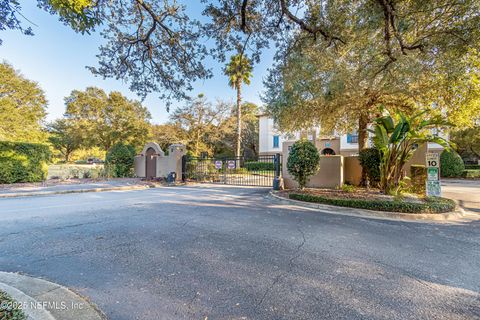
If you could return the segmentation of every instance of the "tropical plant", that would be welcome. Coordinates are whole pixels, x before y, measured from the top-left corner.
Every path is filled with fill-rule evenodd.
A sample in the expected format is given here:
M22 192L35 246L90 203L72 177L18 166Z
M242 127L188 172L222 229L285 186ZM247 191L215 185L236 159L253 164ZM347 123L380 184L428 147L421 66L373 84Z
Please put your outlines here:
M287 167L288 171L298 183L300 189L303 189L306 185L310 177L314 174L319 170L319 164L320 156L318 151L314 144L304 138L294 143L291 148L288 159L287 163Z
M229 85L237 91L236 111L237 121L237 133L235 155L237 157L241 155L242 125L242 119L241 96L241 92L242 84L244 83L248 85L250 84L250 79L252 75L252 68L251 63L248 58L241 54L236 55L232 56L230 61L223 72L229 77Z
M379 187L381 191L387 194L399 194L405 184L403 180L404 176L403 168L419 146L425 143L434 142L439 144L449 150L450 148L448 142L444 139L431 133L431 129L450 125L440 116L434 116L430 118L424 118L430 110L425 110L408 117L399 111L394 117L389 114L375 119L374 128L371 132L374 133L373 141L375 146L380 151L380 178Z

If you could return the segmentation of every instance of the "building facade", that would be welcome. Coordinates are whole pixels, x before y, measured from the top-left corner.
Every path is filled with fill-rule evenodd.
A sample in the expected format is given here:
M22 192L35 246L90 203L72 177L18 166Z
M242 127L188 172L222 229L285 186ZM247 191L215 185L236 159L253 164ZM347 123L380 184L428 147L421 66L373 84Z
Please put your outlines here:
M309 130L300 131L289 133L285 133L278 130L273 119L265 115L259 115L259 155L272 155L278 153L282 153L282 143L296 141L301 138L305 138L311 141L315 144L321 155L332 155L353 156L358 155L358 135L356 132L340 135L324 136L320 135L320 127L316 127ZM427 147L425 151L432 152L441 152L443 147L435 143L428 143ZM434 129L432 133L448 140L448 136ZM369 138L368 144L370 147L371 143Z
M270 118L266 115L259 115L259 155L271 155L282 152L282 146L283 142L297 141L301 138L305 138L313 142L322 155L340 155L349 156L358 154L358 134L354 132L348 134L327 136L320 135L320 127L316 127L311 129L289 133L285 133L278 130L272 118Z

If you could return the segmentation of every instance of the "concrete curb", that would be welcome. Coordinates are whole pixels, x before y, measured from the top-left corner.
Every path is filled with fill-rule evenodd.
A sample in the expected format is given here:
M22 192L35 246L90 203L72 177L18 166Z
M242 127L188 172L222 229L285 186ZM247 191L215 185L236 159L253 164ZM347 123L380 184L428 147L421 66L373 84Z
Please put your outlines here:
M106 318L96 307L77 294L65 287L45 280L22 275L16 273L0 272L0 289L4 291L19 303L21 303L24 313L32 320L73 320L77 319L88 320L105 320Z
M446 221L459 219L464 217L465 214L463 209L457 206L456 211L440 214L415 214L370 210L321 204L315 203L310 203L286 198L278 195L276 191L270 191L268 197L284 204L291 205L311 209L315 209L318 211L324 211L328 210L329 213L335 214L378 219L391 220L415 221L419 222L423 221L427 222L434 221ZM340 207L343 212L338 212Z
M111 187L101 188L79 189L70 190L48 191L28 192L10 193L6 193L0 194L0 198L13 198L24 197L41 196L45 196L63 194L81 193L96 192L112 191L129 190L142 190L152 188L157 188L153 185L134 185L132 186Z

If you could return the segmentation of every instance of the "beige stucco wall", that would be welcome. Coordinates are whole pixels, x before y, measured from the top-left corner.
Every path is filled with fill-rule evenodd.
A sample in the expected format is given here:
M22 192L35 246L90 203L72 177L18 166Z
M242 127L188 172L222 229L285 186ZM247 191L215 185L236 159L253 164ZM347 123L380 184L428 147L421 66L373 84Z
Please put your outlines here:
M170 172L176 172L177 176L177 180L181 179L182 171L182 156L186 154L186 148L184 145L176 144L169 146L169 153L167 157L157 144L153 143L148 143L145 147L141 155L136 156L134 161L135 171L135 175L139 177L146 177L146 158L144 154L149 147L153 147L156 151L156 177L162 178L166 178Z
M307 187L328 188L334 188L341 187L344 182L343 172L344 160L343 156L320 156L320 169L318 173L311 177ZM288 142L284 142L282 148L283 159L282 172L285 188L297 188L298 184L294 181L292 177L288 172L286 165L288 161L289 149L294 142L290 141Z
M360 184L362 175L362 168L359 161L358 156L346 156L348 157L344 157L344 168L343 166L344 174L344 181L349 184L358 186Z
M135 174L137 177L144 178L146 175L146 157L143 155L137 155L139 156L135 156L134 163Z
M320 153L326 148L329 148L335 151L335 155L340 155L340 140L339 138L325 139L321 138L317 140L316 141L316 146Z

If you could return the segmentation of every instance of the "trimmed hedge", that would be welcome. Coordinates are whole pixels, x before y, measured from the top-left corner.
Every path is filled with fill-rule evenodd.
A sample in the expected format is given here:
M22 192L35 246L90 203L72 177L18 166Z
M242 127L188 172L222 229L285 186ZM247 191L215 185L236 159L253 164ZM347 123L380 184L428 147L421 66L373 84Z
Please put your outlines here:
M465 166L462 159L456 152L452 151L451 152L444 150L440 156L440 172L442 177L460 177L465 169Z
M465 167L466 170L480 170L480 165L478 165L466 164Z
M450 199L432 197L426 198L426 202L420 203L415 203L400 201L376 200L348 199L334 199L325 197L306 194L302 194L290 193L289 198L294 200L340 206L373 210L407 213L441 213L453 211L456 205L454 201Z
M259 162L245 162L244 167L246 169L249 171L273 171L274 169L274 163L272 162L261 162L257 161Z
M48 146L43 144L38 144L18 142L0 142L0 183L7 184L25 182L39 182L47 179L48 165L51 159L51 153Z
M480 170L464 170L462 174L462 177L467 178L480 178Z

